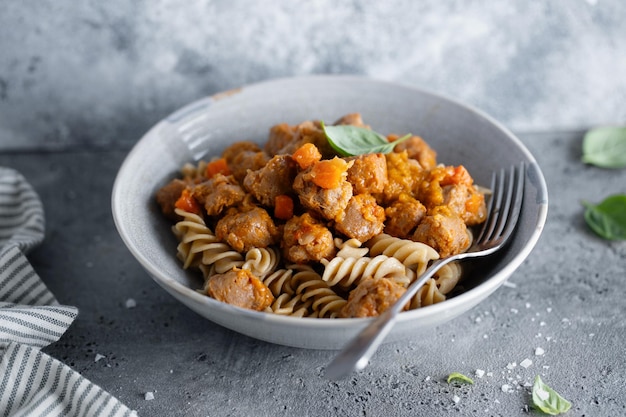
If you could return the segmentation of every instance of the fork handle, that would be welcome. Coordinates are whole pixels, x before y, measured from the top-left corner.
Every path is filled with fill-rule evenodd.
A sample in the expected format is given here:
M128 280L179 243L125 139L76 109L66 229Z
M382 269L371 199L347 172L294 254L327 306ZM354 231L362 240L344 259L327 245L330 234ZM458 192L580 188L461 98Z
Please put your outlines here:
M351 372L365 368L378 347L392 328L398 314L424 284L442 267L454 259L454 256L449 258L439 259L433 262L422 275L411 284L409 286L403 295L391 306L376 318L363 330L333 359L326 368L325 377L329 379L336 380L347 377Z

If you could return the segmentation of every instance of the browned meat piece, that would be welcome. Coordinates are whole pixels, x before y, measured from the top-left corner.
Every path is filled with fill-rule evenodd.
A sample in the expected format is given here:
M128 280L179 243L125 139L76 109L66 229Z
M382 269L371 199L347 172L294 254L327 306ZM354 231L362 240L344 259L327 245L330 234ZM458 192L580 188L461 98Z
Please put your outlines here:
M399 299L406 290L405 288L391 280L386 278L369 278L361 281L357 287L351 291L347 303L340 312L339 316L344 318L359 317L367 317L378 316L386 310Z
M354 162L348 170L347 180L353 185L353 194L363 194L367 193L374 194L378 194L382 192L388 179L386 157L382 154L379 153L375 154L368 154L350 158Z
M397 153L393 152L385 155L387 164L387 172L388 182L384 188L383 195L384 202L388 204L398 199L401 193L405 193L414 196L420 185L427 173L416 160L408 158L407 151Z
M281 245L284 257L291 262L301 264L311 262L318 262L322 259L331 259L335 254L336 249L334 245L333 236L330 230L320 222L312 217L308 212L300 216L295 216L288 221L285 225Z
M292 192L292 184L296 175L297 169L297 165L289 155L276 155L270 159L268 163L261 169L254 171L249 171L244 180L244 186L262 205L274 207L275 202L275 197L279 195L288 194Z
M255 152L260 152L261 150L260 146L256 143L251 141L238 141L229 146L223 151L222 156L227 162L229 166L234 158L239 154L246 151Z
M157 191L156 196L156 200L160 207L162 212L168 219L176 221L178 217L175 212L175 204L182 192L188 185L185 181L178 179L174 179Z
M318 186L314 184L310 175L312 168L310 168L297 174L293 183L293 188L298 195L299 199L303 206L318 213L326 219L333 220L342 214L353 194L352 190L352 186L348 181L343 180L338 187L326 189Z
M385 210L386 219L384 231L390 235L401 238L409 238L417 226L422 220L426 214L426 207L420 202L407 194L401 194L399 198L389 206Z
M229 147L223 152L222 157L225 159L232 174L239 183L242 183L249 169L253 171L263 168L269 159L266 153L262 151L256 143L249 141L244 141L242 142L237 142Z
M271 156L278 154L280 150L296 139L296 134L297 126L291 126L286 123L281 123L270 128L269 136L264 148L266 153Z
M428 170L434 168L437 164L437 154L420 136L412 136L412 137L400 143L394 148L394 152L401 152L406 150L409 158L416 160L420 163L421 167Z
M217 238L228 244L237 251L241 252L245 252L253 248L264 248L270 245L277 244L280 239L280 232L274 223L267 211L259 207L253 207L245 211L240 211L235 208L230 208L222 218L217 222L215 232Z
M480 224L486 219L486 207L483 193L478 192L474 186L468 186L464 184L446 185L442 188L443 197L443 204L448 206L453 212L463 219L464 222L469 226Z
M337 221L335 226L336 230L350 238L354 238L362 242L364 242L381 233L384 227L385 211L382 207L377 204L375 198L368 194L359 194L351 198L342 216Z
M427 215L418 226L411 240L413 240L424 243L434 248L442 258L465 251L470 243L469 237L466 226L463 220L455 214L446 206L440 206Z
M222 174L217 174L210 179L194 186L192 190L193 197L202 205L205 207L207 214L212 216L220 214L224 209L235 205L242 201L245 196L245 192L232 175L226 176Z
M211 276L206 285L206 293L213 298L220 301L243 308L261 311L270 306L274 299L271 292L258 277L254 276L250 271L236 268L223 274L218 274Z
M334 125L349 125L366 128L369 128L369 126L365 125L363 121L360 113L353 113L345 115L336 121L335 121Z

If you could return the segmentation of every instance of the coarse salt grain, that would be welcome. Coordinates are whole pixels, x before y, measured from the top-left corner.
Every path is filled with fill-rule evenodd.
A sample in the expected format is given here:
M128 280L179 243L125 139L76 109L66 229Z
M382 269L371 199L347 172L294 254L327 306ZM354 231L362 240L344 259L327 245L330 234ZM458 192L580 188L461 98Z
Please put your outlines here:
M538 346L535 350L535 354L536 356L540 356L544 355L545 351L543 348L539 347Z
M514 362L507 364L506 368L510 370L514 369L514 368L518 365Z
M480 369L476 369L475 374L476 377L481 378L485 375L485 371Z
M526 369L532 365L532 360L531 360L527 358L520 362L520 366Z
M136 301L132 298L130 298L125 301L125 307L129 309L134 308L138 305L137 304Z
M106 358L106 356L100 354L96 354L94 360L94 362L97 362L101 360Z
M513 391L511 386L508 384L503 384L501 387L502 392L509 393Z
M454 395L452 399L452 401L456 404L458 404L460 400L460 397L458 395Z
M152 400L154 400L154 393L152 392L146 392L144 395L144 399L147 401Z

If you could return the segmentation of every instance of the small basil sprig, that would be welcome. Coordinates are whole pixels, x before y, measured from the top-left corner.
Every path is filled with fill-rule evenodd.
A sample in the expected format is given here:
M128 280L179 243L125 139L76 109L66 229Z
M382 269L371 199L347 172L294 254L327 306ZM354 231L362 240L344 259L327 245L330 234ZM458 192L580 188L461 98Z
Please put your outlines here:
M595 205L585 201L581 202L586 208L584 215L586 222L593 231L605 239L614 240L626 240L626 195L614 195L608 197L599 204Z
M532 401L534 407L549 415L556 415L567 412L571 407L571 403L565 399L550 387L543 383L539 375L537 375L532 388Z
M590 130L584 135L582 146L582 162L605 168L621 168L626 167L626 127L599 127Z
M454 372L449 375L447 379L447 383L450 384L455 382L457 383L461 383L474 384L473 380L467 376L457 372Z
M322 122L321 124L328 141L332 148L339 154L343 156L353 156L374 153L381 153L385 154L391 152L396 145L410 138L412 135L408 134L390 143L386 137L372 130L351 125L345 125L327 126Z

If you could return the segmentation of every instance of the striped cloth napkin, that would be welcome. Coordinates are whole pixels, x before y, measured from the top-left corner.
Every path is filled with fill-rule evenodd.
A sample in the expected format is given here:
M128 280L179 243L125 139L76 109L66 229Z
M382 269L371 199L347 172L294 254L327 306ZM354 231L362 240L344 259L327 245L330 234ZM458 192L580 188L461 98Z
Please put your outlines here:
M61 306L35 272L24 254L42 242L44 235L44 215L40 199L21 174L12 169L0 167L0 417L35 416L46 416L81 417L85 416L110 417L137 416L134 412L108 393L62 363L39 350L44 347L57 341L71 324L78 314L77 307Z

